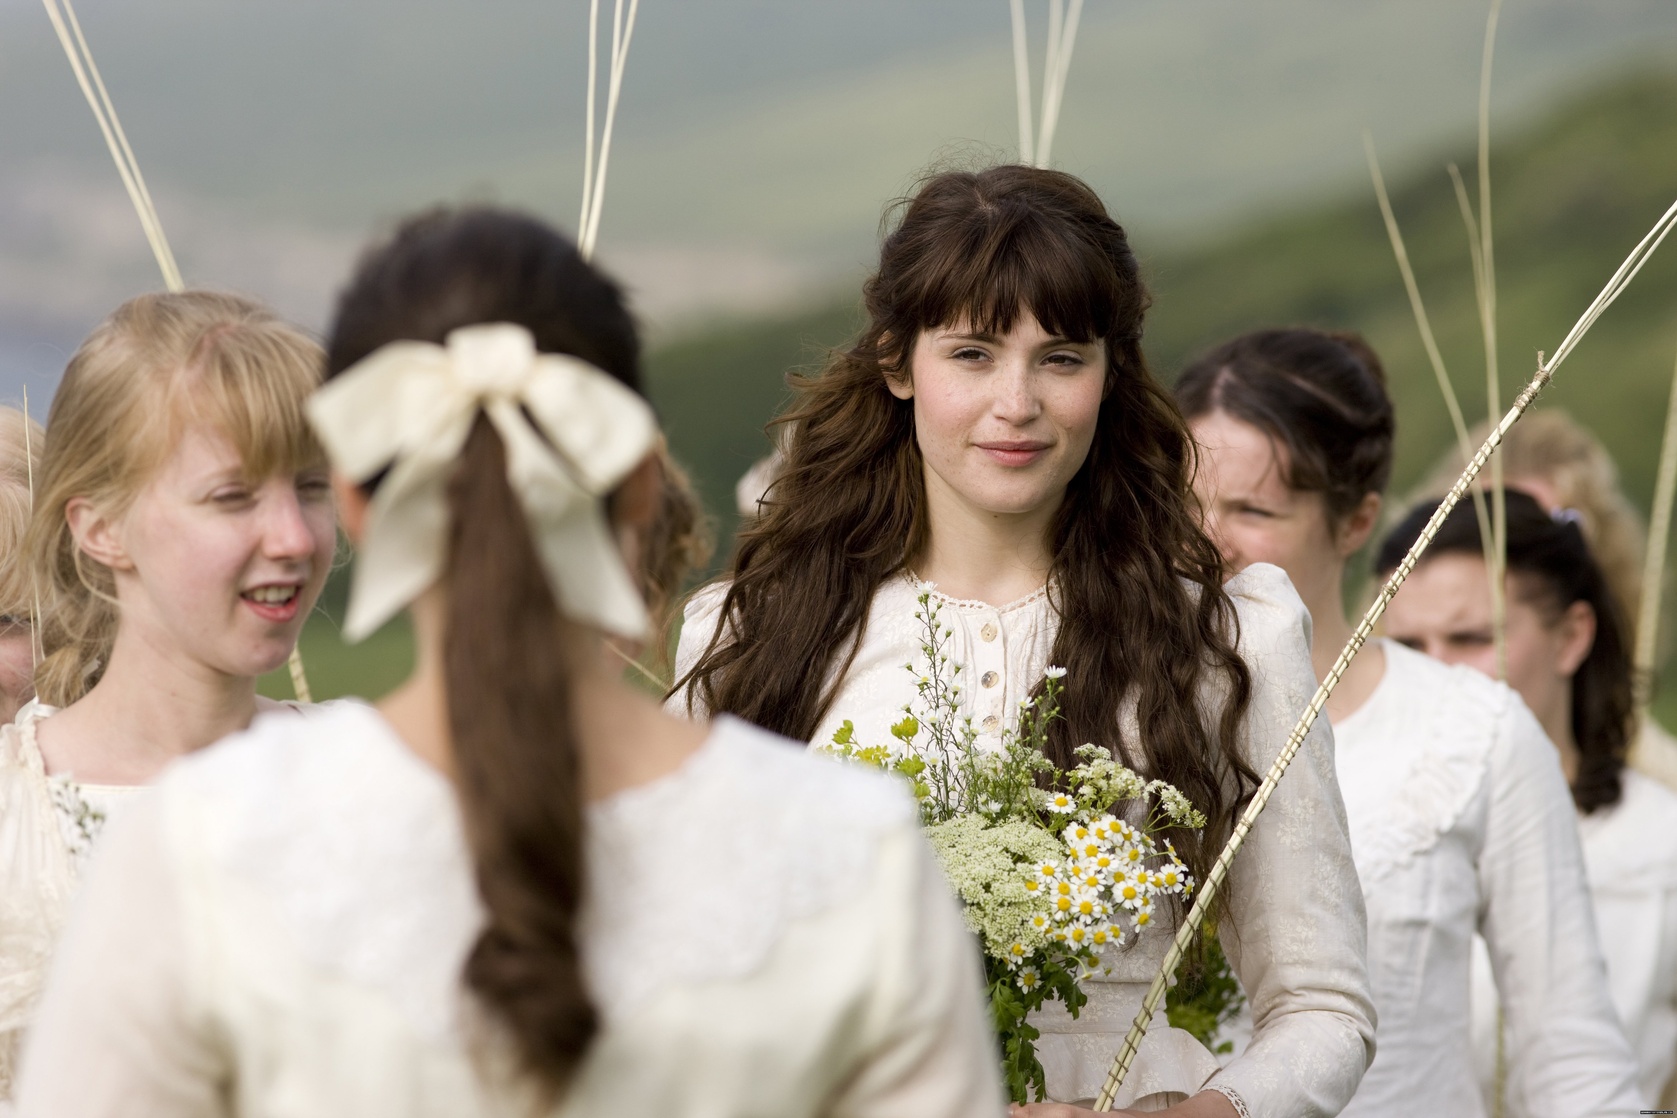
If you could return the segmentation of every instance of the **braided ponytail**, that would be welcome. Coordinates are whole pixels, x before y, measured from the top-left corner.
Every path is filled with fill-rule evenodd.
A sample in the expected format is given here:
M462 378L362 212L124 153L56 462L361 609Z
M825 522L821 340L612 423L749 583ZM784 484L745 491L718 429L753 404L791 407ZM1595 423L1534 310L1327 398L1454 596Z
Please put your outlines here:
M585 986L577 925L586 894L584 814L574 713L575 659L584 649L579 630L563 617L548 582L523 510L507 481L505 448L491 421L478 415L449 485L448 599L444 667L453 767L485 923L464 964L463 982L539 1094L552 1099L568 1084L597 1029L599 1018ZM364 259L340 301L327 355L329 379L394 340L441 343L458 327L508 322L528 329L540 352L575 355L638 391L638 349L635 328L615 284L583 261L572 244L533 218L485 208L433 212L410 221Z

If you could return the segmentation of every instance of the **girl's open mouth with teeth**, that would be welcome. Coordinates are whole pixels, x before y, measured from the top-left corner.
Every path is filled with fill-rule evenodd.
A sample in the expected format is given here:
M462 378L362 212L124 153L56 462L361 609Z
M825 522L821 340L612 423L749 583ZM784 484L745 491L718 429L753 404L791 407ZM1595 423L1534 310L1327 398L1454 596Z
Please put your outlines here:
M297 584L268 584L249 589L241 593L241 598L257 615L270 622L282 623L294 619L300 606L301 586Z

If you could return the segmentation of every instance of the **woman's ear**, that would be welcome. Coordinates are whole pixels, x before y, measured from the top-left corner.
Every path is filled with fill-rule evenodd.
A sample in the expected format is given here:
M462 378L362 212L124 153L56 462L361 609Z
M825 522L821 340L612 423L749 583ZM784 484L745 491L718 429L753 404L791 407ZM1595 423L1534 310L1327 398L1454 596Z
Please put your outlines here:
M370 499L360 486L334 471L332 475L332 487L336 501L340 526L352 546L359 546L364 534Z
M1375 491L1366 494L1356 507L1340 521L1337 532L1338 539L1337 543L1340 559L1348 559L1364 546L1377 526L1382 505L1382 496Z
M900 400L908 400L913 398L914 392L911 372L906 369L894 372L886 370L882 373L887 387L891 394Z
M79 549L100 564L112 570L132 570L134 565L127 553L122 539L121 524L107 515L91 501L83 497L72 497L67 504L65 511L66 522Z
M1580 600L1572 603L1563 613L1557 627L1560 640L1556 652L1555 672L1564 677L1569 677L1576 673L1592 650L1597 628L1597 618L1594 609L1588 602Z
M612 515L619 528L645 529L652 524L658 513L664 481L660 447L648 454L623 481L615 492L611 502Z
M912 374L913 346L903 353L900 365L896 369L882 368L882 373L887 387L893 396L901 400L910 400L914 394ZM894 338L888 331L881 335L875 351L883 354L893 348Z

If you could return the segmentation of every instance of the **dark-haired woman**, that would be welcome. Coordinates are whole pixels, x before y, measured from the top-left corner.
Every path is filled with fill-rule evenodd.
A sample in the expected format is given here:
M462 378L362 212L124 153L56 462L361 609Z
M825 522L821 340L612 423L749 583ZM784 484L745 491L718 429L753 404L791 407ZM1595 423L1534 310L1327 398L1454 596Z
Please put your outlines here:
M889 728L917 693L905 665L922 659L916 595L931 586L951 632L949 653L971 671L962 701L984 747L995 748L1022 700L1040 688L1049 664L1067 668L1063 721L1054 727L1053 760L1068 766L1079 743L1099 742L1129 765L1181 788L1211 820L1203 835L1177 835L1175 844L1202 875L1312 689L1304 609L1279 570L1258 567L1230 582L1191 505L1191 440L1139 348L1146 295L1124 233L1087 185L1064 173L1017 166L933 175L904 204L863 294L870 321L858 341L807 382L782 422L783 460L726 578L689 603L673 705L731 713L804 741L826 742L845 719L867 743L890 741ZM1258 1011L1259 1031L1245 1058L1223 1069L1193 1037L1154 1021L1118 1104L1182 1115L1333 1115L1351 1095L1371 1056L1362 917L1325 727L1314 733L1235 864L1223 926L1229 955ZM1107 952L1112 980L1093 982L1081 1017L1044 1013L1039 1044L1050 1096L1067 1104L1095 1097L1174 932L1175 912L1130 945Z
M475 209L417 219L364 261L338 306L324 386L308 412L332 458L345 527L360 552L346 633L362 637L405 606L414 620L415 674L376 708L354 703L312 721L265 721L181 765L111 833L62 948L25 1062L19 1105L27 1118L138 1114L368 1116L972 1115L1003 1109L974 949L900 788L819 762L736 720L703 727L672 718L627 682L605 642L643 640L648 627L633 545L658 505L654 418L637 392L638 340L618 290L554 231L518 215Z
M1677 826L1677 794L1624 765L1633 717L1631 652L1617 602L1575 519L1550 515L1525 492L1507 493L1506 659L1508 684L1519 692L1557 748L1578 815L1585 865L1614 1008L1637 1055L1642 1106L1657 1105L1677 1063ZM1489 585L1477 520L1470 505L1461 505L1448 516L1427 553L1387 612L1386 628L1391 639L1447 663L1464 664L1489 674L1495 670ZM1483 952L1475 954L1475 1031L1483 1085L1494 1090L1497 992ZM1435 501L1415 508L1383 543L1375 563L1382 572L1395 568L1436 507Z
M1344 1114L1482 1114L1469 1041L1468 977L1471 940L1476 930L1488 941L1510 1028L1509 1082L1514 1113L1536 1116L1625 1113L1635 1109L1634 1065L1609 1001L1593 924L1585 904L1582 859L1561 769L1539 723L1512 690L1468 669L1448 667L1390 640L1376 640L1357 657L1326 710L1335 732L1337 771L1368 914L1370 975L1379 1022L1379 1057ZM1351 634L1342 592L1348 560L1368 541L1391 468L1394 416L1378 359L1360 338L1293 329L1259 331L1227 342L1189 364L1175 391L1203 453L1197 484L1207 525L1234 567L1270 561L1286 568L1312 612L1315 668L1324 675Z

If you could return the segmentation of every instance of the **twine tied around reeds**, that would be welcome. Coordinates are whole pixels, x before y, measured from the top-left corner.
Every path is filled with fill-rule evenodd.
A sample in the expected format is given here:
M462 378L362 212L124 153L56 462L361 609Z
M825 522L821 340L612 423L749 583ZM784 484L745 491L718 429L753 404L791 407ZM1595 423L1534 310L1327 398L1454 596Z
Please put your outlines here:
M1677 205L1675 201L1616 271L1547 361L1540 351L1536 372L1468 463L1396 570L1385 582L1293 728L1203 882L1168 951L1114 1062L1094 1106L1097 1111L1110 1110L1135 1058L1153 1016L1182 957L1208 915L1236 855L1351 661L1364 645L1388 605L1421 558L1447 516L1465 496L1507 433L1528 409L1600 315L1615 301L1677 223Z

